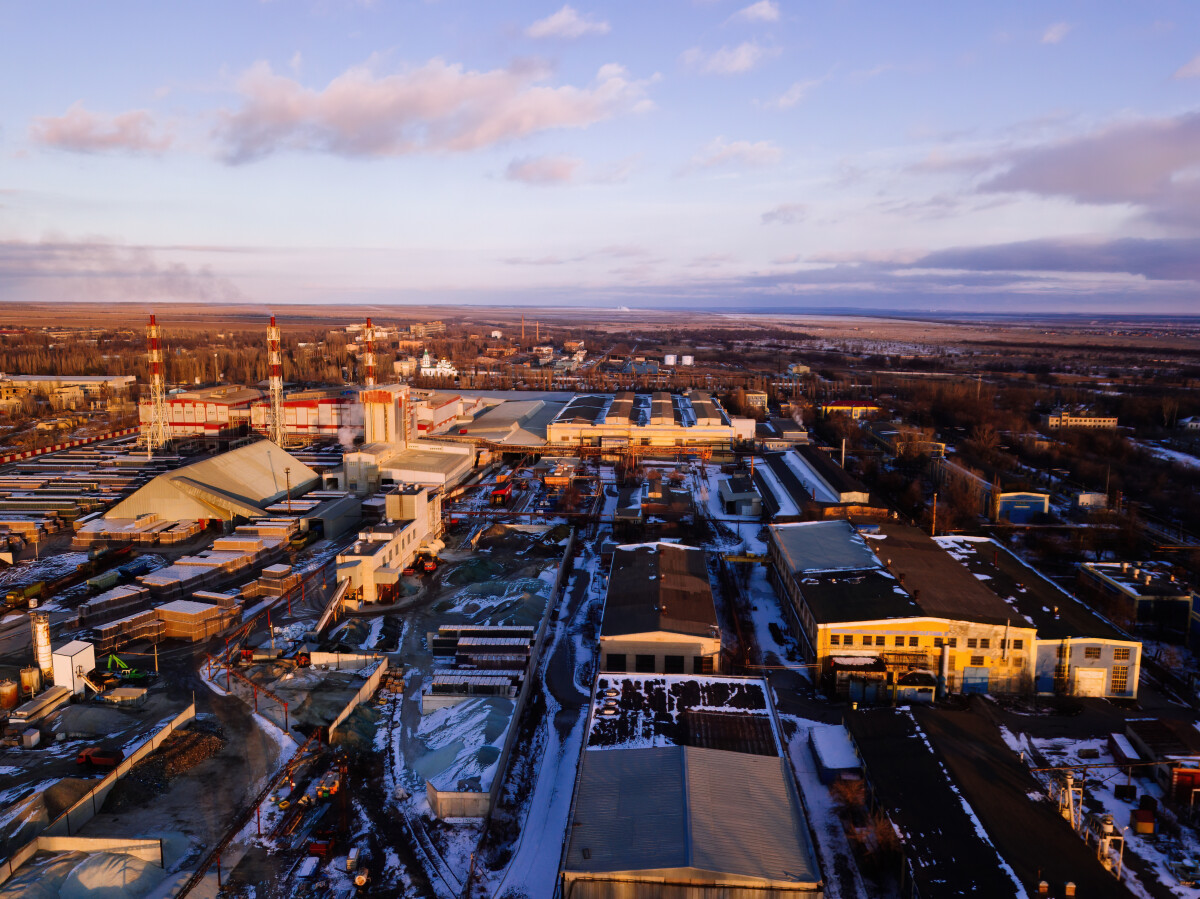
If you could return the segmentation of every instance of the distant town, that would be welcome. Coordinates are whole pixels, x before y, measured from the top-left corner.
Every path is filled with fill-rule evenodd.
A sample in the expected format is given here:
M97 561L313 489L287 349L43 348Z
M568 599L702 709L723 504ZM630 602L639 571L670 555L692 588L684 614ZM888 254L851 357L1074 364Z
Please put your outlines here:
M1004 320L490 309L174 307L5 312L0 327L0 703L0 897L495 897L499 899L669 897L1188 897L1200 886L1200 327L1191 322Z

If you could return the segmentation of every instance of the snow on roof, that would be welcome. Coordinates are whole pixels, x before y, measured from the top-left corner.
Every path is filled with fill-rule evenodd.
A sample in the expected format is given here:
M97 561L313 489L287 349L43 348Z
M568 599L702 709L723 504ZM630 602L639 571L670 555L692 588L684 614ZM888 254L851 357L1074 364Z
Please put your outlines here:
M826 769L837 770L860 769L861 762L845 727L838 724L814 724L809 733L810 742L820 762Z

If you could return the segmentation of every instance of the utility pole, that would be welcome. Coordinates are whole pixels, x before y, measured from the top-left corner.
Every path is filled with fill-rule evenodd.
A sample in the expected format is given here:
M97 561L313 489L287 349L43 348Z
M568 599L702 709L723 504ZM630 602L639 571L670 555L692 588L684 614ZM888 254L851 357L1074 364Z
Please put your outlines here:
M938 494L936 491L933 496L931 530L931 536L936 537L936 532L937 508Z

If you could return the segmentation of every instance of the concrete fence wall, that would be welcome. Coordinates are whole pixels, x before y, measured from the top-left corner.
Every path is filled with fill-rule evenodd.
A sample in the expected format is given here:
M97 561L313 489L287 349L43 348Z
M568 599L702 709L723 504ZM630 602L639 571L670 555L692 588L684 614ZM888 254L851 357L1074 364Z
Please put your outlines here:
M72 836L95 816L118 781L128 773L136 763L157 749L168 736L195 717L195 707L194 702L160 729L157 733L139 747L73 805L47 826L42 834L48 836Z
M38 852L105 852L126 854L165 868L162 840L150 838L104 838L60 837L41 835L24 845L11 857L0 864L0 886L12 877L16 871Z
M194 702L166 724L71 806L45 827L40 835L17 850L7 859L0 862L0 885L19 867L41 848L56 847L47 851L66 851L76 845L84 851L126 851L121 847L136 843L154 843L158 845L160 841L112 840L101 838L80 839L74 835L96 815L116 783L129 772L136 763L157 749L169 735L196 717ZM63 844L47 844L45 840L68 840ZM155 857L148 860L161 861L161 848Z
M86 445L101 441L129 435L139 432L140 428L126 428L128 429L115 430L91 437L64 441L37 449L8 454L0 456L0 464L4 464L38 456L49 453Z
M337 727L346 720L356 707L371 698L379 688L380 683L388 668L388 660L386 656L361 656L357 654L340 656L341 659L358 659L352 664L339 665L339 667L352 667L361 668L364 662L378 659L379 664L353 698L328 727L328 738L331 743ZM314 653L312 663L317 664L316 656L335 656L339 654Z

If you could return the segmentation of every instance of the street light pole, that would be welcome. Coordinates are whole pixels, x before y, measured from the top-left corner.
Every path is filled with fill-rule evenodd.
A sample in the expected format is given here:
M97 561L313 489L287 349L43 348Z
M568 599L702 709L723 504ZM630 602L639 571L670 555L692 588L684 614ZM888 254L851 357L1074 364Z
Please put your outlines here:
M287 495L287 511L290 516L292 510L290 492L290 467L285 467L285 472Z

